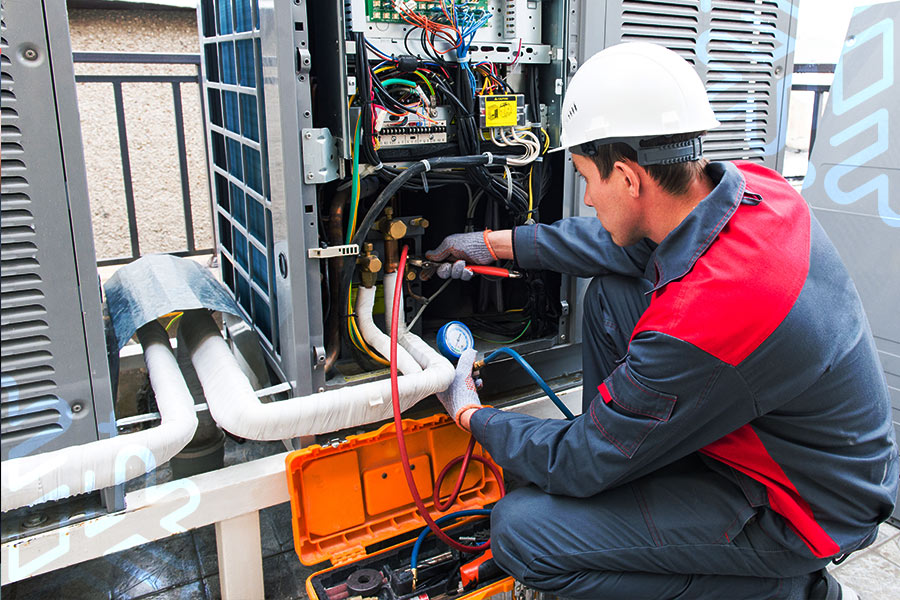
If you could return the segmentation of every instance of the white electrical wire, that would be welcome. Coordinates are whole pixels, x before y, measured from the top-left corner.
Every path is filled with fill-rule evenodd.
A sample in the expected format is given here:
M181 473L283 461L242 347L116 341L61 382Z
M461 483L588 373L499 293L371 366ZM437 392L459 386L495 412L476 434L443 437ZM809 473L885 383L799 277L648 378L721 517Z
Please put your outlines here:
M514 166L525 166L535 161L540 155L540 143L536 136L529 131L519 132L513 128L499 128L491 130L492 141L496 144L502 146L519 146L525 148L525 153L520 157L507 158L507 164Z
M407 325L407 329L411 329L423 313L429 304L440 294L447 288L452 281L449 277L435 293L423 301L422 305L412 319Z

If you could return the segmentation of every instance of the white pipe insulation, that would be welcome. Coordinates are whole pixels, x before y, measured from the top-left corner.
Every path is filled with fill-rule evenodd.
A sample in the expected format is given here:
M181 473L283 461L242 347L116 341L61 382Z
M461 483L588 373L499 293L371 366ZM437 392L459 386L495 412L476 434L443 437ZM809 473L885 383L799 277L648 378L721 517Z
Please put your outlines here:
M167 333L158 322L154 321L138 329L137 333L143 348L146 365L161 417L161 423L153 428L54 451L3 461L0 476L2 480L2 511L68 497L117 485L151 471L166 462L183 449L193 437L198 424L193 399L172 351Z
M385 326L388 332L391 332L394 296L397 282L397 272L391 273L385 273L383 280L385 311L384 310L385 320ZM401 288L400 301L401 310L398 313L398 338L402 340L410 335L407 329L402 309L403 301L402 289ZM417 339L420 339L416 336L411 336Z
M390 358L390 337L384 333L375 325L372 314L375 298L375 286L368 288L360 286L357 290L356 314L360 332L365 342L374 349L382 356L386 358ZM422 368L412 357L404 347L398 344L398 371L405 375L417 372L421 372Z
M421 362L423 356L435 355L446 361L452 371L445 385L436 391L442 391L449 387L455 373L455 369L452 364L420 338L408 331L403 314L403 310L399 311L398 336L399 345L403 347L417 360ZM391 331L394 293L397 282L397 272L385 274L383 280L385 307L385 326L387 330ZM401 289L400 304L403 307L403 297Z
M181 319L179 326L201 383L212 416L221 427L239 437L257 440L282 440L300 436L325 433L388 419L392 416L391 386L389 378L264 404L260 402L246 377L239 368L232 353L208 313L204 311L188 311ZM413 334L406 334L399 342L423 369L398 377L401 410L407 409L426 397L447 388L454 377L454 367L442 356Z

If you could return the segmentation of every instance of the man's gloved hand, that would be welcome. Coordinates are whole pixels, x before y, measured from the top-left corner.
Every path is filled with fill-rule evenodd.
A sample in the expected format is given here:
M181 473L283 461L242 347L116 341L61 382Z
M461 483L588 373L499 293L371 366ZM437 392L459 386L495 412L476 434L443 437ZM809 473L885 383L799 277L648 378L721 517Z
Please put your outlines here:
M478 352L474 349L469 349L462 354L457 363L455 376L447 390L436 394L449 415L459 424L459 416L468 408L481 408L481 404L472 375L472 367Z
M464 267L466 263L485 265L497 260L496 254L488 241L489 229L482 232L477 232L454 234L445 238L437 248L425 253L426 258L431 261L438 262L443 261L449 257L461 259L452 264L448 263L438 268L437 275L444 279L449 278L469 280L473 273Z
M426 252L426 259L437 262L442 261L449 257L461 259L473 264L486 265L498 259L487 239L491 229L480 232L463 233L448 235L436 249Z

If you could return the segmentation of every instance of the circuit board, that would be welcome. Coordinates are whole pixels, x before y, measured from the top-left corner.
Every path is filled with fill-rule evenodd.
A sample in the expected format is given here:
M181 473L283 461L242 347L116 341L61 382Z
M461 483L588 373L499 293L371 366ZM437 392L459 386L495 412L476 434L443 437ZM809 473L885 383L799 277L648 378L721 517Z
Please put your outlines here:
M406 23L394 6L395 0L366 0L366 15L369 21L385 23ZM403 3L424 16L433 17L443 13L440 0L396 0ZM488 0L471 0L465 4L469 10L481 9L487 12L488 8ZM449 7L453 0L445 0L445 5Z

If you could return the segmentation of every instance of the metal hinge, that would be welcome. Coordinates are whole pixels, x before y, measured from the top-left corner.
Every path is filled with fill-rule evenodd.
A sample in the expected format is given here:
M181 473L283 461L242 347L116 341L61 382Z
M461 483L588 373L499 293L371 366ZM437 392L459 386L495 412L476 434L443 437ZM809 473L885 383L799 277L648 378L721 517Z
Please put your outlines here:
M303 48L296 47L296 72L299 74L306 74L310 72L311 68L311 56L309 51Z
M324 248L312 248L308 250L308 257L312 259L324 259L338 257L359 255L359 244L350 244L348 245L341 245L331 246Z
M329 129L325 128L306 128L301 131L301 142L304 177L304 184L315 184L326 183L338 178L338 154L333 137Z

